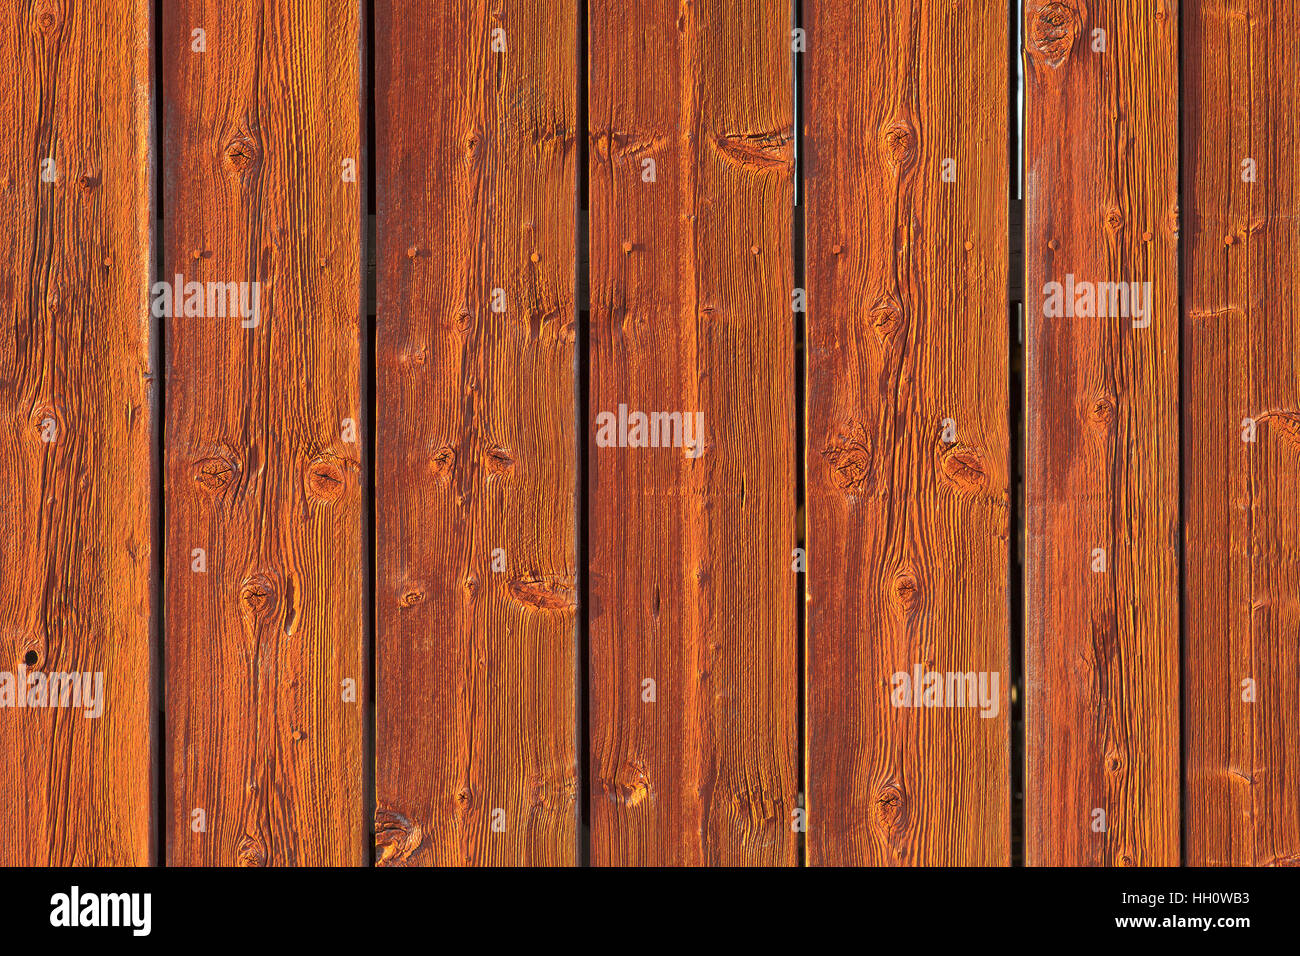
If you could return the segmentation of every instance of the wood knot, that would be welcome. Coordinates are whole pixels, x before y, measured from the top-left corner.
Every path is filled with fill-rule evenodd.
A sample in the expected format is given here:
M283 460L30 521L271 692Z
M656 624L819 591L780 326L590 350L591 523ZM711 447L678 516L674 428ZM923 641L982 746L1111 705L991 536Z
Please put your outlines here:
M334 503L341 496L346 484L346 472L343 459L331 454L322 454L308 462L305 474L305 483L307 492L310 497L325 503Z
M455 450L449 445L443 444L434 454L431 458L429 467L432 474L441 484L446 485L450 483L454 475L456 456Z
M41 33L48 36L56 32L60 27L62 20L62 11L59 4L55 2L47 2L40 5L39 11L36 15L35 21L37 30Z
M1100 395L1092 404L1089 410L1089 417L1095 424L1108 425L1114 422L1117 414L1114 399L1109 395Z
M893 784L886 784L878 789L873 800L875 815L878 825L886 830L894 830L901 829L906 822L907 810L906 796L900 788Z
M84 173L77 179L77 184L83 193L88 193L94 189L99 183L99 178L88 173Z
M896 168L901 169L911 165L915 158L917 136L913 127L905 121L899 120L892 123L881 132L880 141L882 150L887 158Z
M223 450L215 454L207 456L196 461L194 466L193 479L197 485L213 495L219 494L237 479L239 471L239 461L227 451Z
M240 587L239 599L243 613L250 621L270 616L275 610L277 599L275 583L269 575L257 573L247 577Z
M1276 411L1260 416L1259 422L1269 422L1269 432L1276 430L1280 438L1296 450L1300 450L1300 413L1288 411Z
M972 448L961 446L953 446L941 455L941 470L948 482L960 491L974 491L985 483L987 477L985 464L979 452Z
M898 611L905 613L911 611L916 605L920 598L920 587L915 577L910 571L902 571L896 575L891 585L892 599Z
M485 466L490 473L505 476L511 474L516 466L515 458L509 450L499 445L495 445L488 448L485 455Z
M903 327L905 322L905 316L900 302L891 295L883 295L877 299L870 309L870 321L875 334L884 342L896 336Z
M1030 28L1030 39L1031 47L1049 67L1056 68L1063 64L1070 54L1081 29L1081 22L1077 11L1069 4L1058 2L1049 2L1040 7L1034 16Z
M29 424L35 432L38 440L48 443L56 442L61 436L62 426L55 408L48 404L43 404L35 408L30 418Z
M239 173L246 173L254 170L259 163L260 155L260 150L257 142L249 133L240 132L226 144L223 153L223 160L227 168Z
M422 844L424 839L424 831L419 824L394 810L376 807L375 816L376 866L405 866Z
M1117 233L1121 232L1125 224L1122 212L1116 207L1111 207L1106 211L1105 218L1105 222L1108 229L1113 233Z
M483 139L483 132L476 128L471 130L465 135L464 146L464 152L466 161L473 163L478 157Z
M472 788L468 785L461 785L455 792L453 796L458 809L463 812L472 809L474 802L474 794Z
M753 172L773 170L792 172L794 163L793 148L793 139L788 130L760 133L724 134L716 136L713 143L715 150L726 161L743 169Z
M424 589L417 585L410 585L402 594L398 601L400 608L411 608L423 602L426 597Z
M651 791L650 781L643 764L628 761L621 766L615 780L615 787L611 797L628 807L635 807L647 798Z
M523 577L511 580L508 584L508 590L512 598L518 603L543 610L563 610L576 607L576 596L571 579L554 578L549 581L534 573Z
M843 426L822 451L822 455L832 469L832 479L839 488L846 490L861 490L866 486L871 476L872 456L871 444L864 427L855 420L851 420Z
M400 358L402 365L408 368L412 366L422 366L426 364L428 360L428 350L427 346L423 344L419 344L403 349Z
M267 856L264 846L260 840L250 835L245 835L241 840L237 850L237 866L244 867L262 867L267 865Z

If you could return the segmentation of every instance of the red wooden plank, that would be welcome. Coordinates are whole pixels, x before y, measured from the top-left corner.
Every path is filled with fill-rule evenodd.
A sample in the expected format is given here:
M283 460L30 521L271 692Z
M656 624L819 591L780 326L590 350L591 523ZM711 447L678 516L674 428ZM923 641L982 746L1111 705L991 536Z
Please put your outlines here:
M1010 858L1008 545L1009 529L1007 238L1007 21L1004 8L932 2L893 5L807 0L806 143L808 334L808 859L811 864L1005 865Z
M0 283L6 315L0 329L0 648L0 866L143 865L153 861L152 576L154 569L151 472L155 382L148 301L152 238L151 3L89 2L76 4L4 4L0 9L0 49L12 72L0 89L0 115L6 132L0 147Z
M1025 472L1025 855L1031 865L1173 865L1179 861L1179 707L1178 162L1178 6L1168 0L1109 0L1093 3L1031 1L1025 8L1026 421Z
M575 2L457 0L437 5L381 0L376 5L376 89L378 172L377 491L377 850L379 864L567 864L577 860L575 505L575 281L577 14Z
M1300 125L1295 94L1300 50L1292 39L1300 11L1293 0L1265 4L1226 0L1187 5L1183 30L1183 163L1189 232L1184 281L1184 509L1186 528L1185 684L1187 803L1186 837L1188 865L1294 865L1300 862L1300 613L1300 548L1295 492L1300 475L1300 389L1296 264L1300 249Z
M164 276L187 283L185 312L167 318L166 485L166 688L168 752L168 861L173 865L359 865L367 859L364 732L368 664L364 640L363 429L360 362L363 197L360 5L350 0L255 4L181 0L167 6L162 24L164 148ZM230 312L226 283L237 283L239 315Z
M592 861L598 864L792 864L798 857L793 815L798 793L796 591L792 562L795 534L794 356L791 312L793 175L790 7L779 0L624 3L590 0L591 379L590 384L590 681ZM677 413L682 424L675 441L670 418L645 423L672 447L637 447L636 414Z

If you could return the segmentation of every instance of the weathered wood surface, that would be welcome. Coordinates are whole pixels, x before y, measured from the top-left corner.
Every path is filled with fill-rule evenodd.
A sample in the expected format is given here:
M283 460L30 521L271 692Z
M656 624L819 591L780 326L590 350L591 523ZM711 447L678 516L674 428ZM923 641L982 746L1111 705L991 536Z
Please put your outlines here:
M364 730L368 668L364 641L365 581L360 279L364 191L360 5L346 0L253 4L183 0L165 7L161 30L165 240L163 275L203 283L260 282L257 313L247 318L179 315L167 319L165 601L168 862L175 865L363 864L367 858Z
M0 328L0 653L0 865L142 865L153 861L153 771L151 627L152 519L151 452L156 394L148 303L152 232L151 5L143 1L110 4L5 4L0 11L0 50L11 72L0 91L0 113L6 132L0 154L0 277L5 318ZM80 706L49 707L51 683L68 673L82 674Z
M1090 4L1033 0L1025 8L1026 419L1025 474L1025 852L1027 864L1166 865L1179 862L1179 727L1178 114L1178 5L1170 0L1107 0ZM1120 301L1095 283L1143 283L1142 317L1120 315ZM1075 314L1047 315L1051 282L1061 283L1060 301L1075 301ZM1104 293L1108 317L1089 316L1085 289Z
M939 3L861 5L843 0L806 0L805 111L808 321L807 443L809 594L807 673L808 862L813 865L1006 865L1010 854L1008 549L1009 545L1007 20L1005 8ZM975 674L975 700L955 694L933 709L913 681L920 672Z
M595 0L589 3L590 269L591 288L589 466L591 857L594 864L794 864L799 850L792 823L798 792L796 583L791 560L796 538L792 240L793 180L790 7L779 0L627 3ZM678 412L683 420L680 447L603 447L598 427L623 406L632 413ZM703 413L702 435L684 435Z
M1007 15L1001 5L802 0L807 319L806 447L797 436L792 14L789 0L588 0L585 24L577 0L375 0L379 305L372 439L362 291L367 6L354 0L163 3L87 1L12 5L0 14L0 47L17 70L0 94L3 323L0 338L0 741L0 864L150 864L162 829L170 864L574 864L588 846L593 864L796 864L909 864L1007 864L1011 850L1011 483L1008 394ZM1294 488L1300 478L1296 307L1297 1L1029 0L1025 6L1025 856L1028 864L1173 864L1253 865L1300 861L1300 598ZM207 287L194 315L151 314L154 218L165 220L157 272L168 282L259 283L256 316L213 316ZM900 678L928 672L983 675L988 706L906 706ZM590 415L579 421L579 192L590 189ZM85 672L98 706L15 707L19 681ZM807 468L806 726L799 723L798 468ZM589 578L589 659L576 633L582 576ZM587 129L579 127L582 30L589 55ZM1179 164L1188 236L1179 310ZM636 412L680 415L645 425L655 447L637 447ZM375 525L368 527L365 476L374 441ZM373 612L377 639L373 696L365 634ZM580 508L587 508L586 568L579 567ZM364 729L375 701L374 779ZM582 786L590 799L590 834L578 826ZM368 608L368 548L375 548L374 609ZM584 444L590 500L576 500Z
M1250 3L1239 0L1213 0L1187 5L1183 27L1183 161L1187 238L1184 279L1183 501L1186 526L1186 584L1184 682L1188 865L1294 865L1300 862L1300 622L1300 523L1295 501L1300 477L1300 422L1296 262L1300 252L1300 132L1296 84L1300 52L1293 35L1300 20L1295 2Z
M376 96L378 203L377 458L377 859L380 864L571 864L577 857L576 609L575 254L578 14L575 2L459 0L438 5L380 0L376 5Z

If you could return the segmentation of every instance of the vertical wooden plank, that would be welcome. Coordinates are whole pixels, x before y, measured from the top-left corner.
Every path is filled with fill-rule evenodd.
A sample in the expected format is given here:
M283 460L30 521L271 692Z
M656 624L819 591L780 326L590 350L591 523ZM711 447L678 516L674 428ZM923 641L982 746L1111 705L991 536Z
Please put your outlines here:
M151 452L155 395L148 299L152 240L151 4L98 1L75 4L5 4L0 10L0 45L12 74L0 90L0 112L6 132L0 151L0 283L7 318L0 325L0 543L0 866L143 865L152 862L152 523Z
M807 53L805 114L808 292L808 501L809 606L807 655L809 860L810 864L1006 865L1010 856L1008 559L1009 515L1007 271L1008 267L1007 14L1002 5L935 3L857 5L846 0L806 0ZM930 672L941 674L941 697L922 696Z
M1187 790L1187 862L1192 865L1294 865L1300 862L1300 655L1296 639L1300 618L1300 560L1295 493L1300 476L1300 394L1295 266L1300 250L1300 139L1296 84L1300 51L1293 39L1300 10L1294 1L1209 0L1187 6L1183 38L1183 160L1189 232L1185 279L1184 511L1186 524L1185 690Z
M576 861L575 548L575 250L578 20L575 2L379 0L376 6L376 89L378 173L377 492L377 854L380 864L568 864Z
M360 349L363 197L360 5L354 0L311 0L294 4L180 0L166 8L162 26L165 192L165 277L185 283L183 308L167 319L166 482L166 636L169 862L174 865L356 865L366 861L364 726L367 679L363 610L365 590ZM242 283L239 316L215 314L228 289L214 283Z
M591 377L590 382L590 681L592 862L599 864L792 864L798 857L791 823L798 792L796 595L792 558L795 536L795 445L791 298L793 178L790 6L785 0L628 3L590 0ZM680 434L662 420L637 426L633 414L680 413ZM638 447L650 434L673 447Z
M1026 418L1025 701L1026 794L1025 851L1028 864L1172 865L1179 861L1179 501L1177 270L1178 212L1178 4L1172 0L1102 0L1094 3L1030 1L1025 7Z

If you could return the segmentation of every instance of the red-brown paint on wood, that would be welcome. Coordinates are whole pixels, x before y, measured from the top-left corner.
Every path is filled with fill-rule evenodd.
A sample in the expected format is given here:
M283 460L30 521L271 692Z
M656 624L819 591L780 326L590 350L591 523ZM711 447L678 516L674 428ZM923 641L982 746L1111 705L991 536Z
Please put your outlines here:
M144 865L153 861L151 578L153 570L151 460L155 388L148 300L153 224L151 140L151 3L95 2L74 4L5 4L0 11L0 48L11 74L0 90L4 135L0 151L0 295L6 314L0 329L0 649L0 866ZM79 707L68 684L66 706L22 707L50 700L54 679L60 704L64 703L64 675L78 674Z
M378 245L376 518L377 782L376 856L380 865L459 864L572 864L577 855L576 646L575 228L577 157L577 10L575 2L457 0L443 4L379 0L375 7Z
M1010 858L1008 545L1009 541L1007 20L1005 8L932 2L859 6L846 0L808 0L804 6L807 42L804 126L808 281L808 551L807 724L808 860L811 865L1005 865ZM942 674L942 707L923 706L930 672Z
M1183 436L1186 581L1184 691L1187 807L1186 836L1188 865L1295 865L1300 863L1300 601L1300 546L1295 492L1300 481L1300 387L1296 265L1300 250L1300 132L1296 90L1300 51L1294 39L1300 8L1293 0L1270 3L1212 0L1186 6L1183 25L1183 163L1187 229L1183 300L1184 368Z
M1026 431L1025 462L1025 856L1030 865L1172 865L1179 861L1179 696L1178 171L1178 4L1172 0L1104 0L1092 3L1031 1L1025 7ZM1119 292L1098 289L1096 283L1151 283L1140 316L1123 317ZM1046 315L1052 281L1079 307L1074 315ZM1087 316L1085 289L1105 292L1107 317Z
M792 237L793 171L790 6L776 0L625 3L591 0L589 7L591 334L589 487L591 855L594 864L792 864L798 859L793 813L798 798L796 580L792 566L796 524ZM598 427L623 406L632 413L703 414L703 436L687 447L603 447Z
M367 672L364 633L362 338L363 117L360 4L346 0L318 0L289 4L183 0L165 7L161 30L165 241L163 275L201 283L260 283L257 313L247 318L179 315L167 319L165 601L168 862L174 865L359 865L367 860L364 742Z

